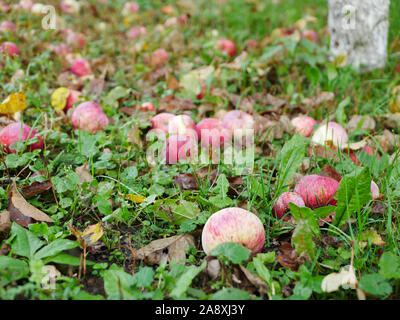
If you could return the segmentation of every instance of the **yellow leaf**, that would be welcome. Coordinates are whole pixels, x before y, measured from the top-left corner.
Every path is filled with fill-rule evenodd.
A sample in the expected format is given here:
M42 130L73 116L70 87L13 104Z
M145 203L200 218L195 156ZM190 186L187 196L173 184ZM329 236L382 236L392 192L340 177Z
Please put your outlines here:
M19 111L23 111L27 108L26 101L26 97L24 93L18 93L16 94L12 94L4 101L0 105L0 113L7 114L13 114Z
M102 228L100 223L98 223L94 225L90 225L82 232L78 231L75 227L71 226L71 231L73 232L76 237L82 248L87 248L87 247L92 245L96 242L103 236L104 232Z
M126 195L123 195L124 198L127 198L132 201L136 203L143 203L146 198L146 197L139 195L130 194Z
M69 95L69 89L64 87L60 87L54 91L51 97L51 104L54 108L54 109L58 111L62 111L65 107L67 102L67 99Z

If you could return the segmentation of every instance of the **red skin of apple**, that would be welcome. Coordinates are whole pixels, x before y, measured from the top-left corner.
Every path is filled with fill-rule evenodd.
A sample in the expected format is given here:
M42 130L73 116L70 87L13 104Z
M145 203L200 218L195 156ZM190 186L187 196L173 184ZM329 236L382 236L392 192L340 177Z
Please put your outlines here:
M165 65L169 60L169 56L167 52L163 49L156 49L152 54L152 58L151 62L154 67Z
M202 91L196 96L197 100L199 100L203 99L207 92L207 86L203 84L202 87ZM212 92L214 88L213 86L210 86L210 90L208 91Z
M238 110L233 110L225 114L221 121L223 127L229 130L230 135L235 141L235 130L240 129L255 129L255 124L253 116L242 111ZM245 131L244 132L240 132L236 134L236 139L241 136L242 138L241 144L244 144L244 140L250 139L251 134ZM235 143L236 145L237 139Z
M362 165L361 164L359 160L357 158L356 154L352 151L351 150L349 155L352 161L358 166ZM366 145L363 149L363 151L372 156L374 155L374 151L371 147L367 146ZM380 156L377 152L376 158L379 159L380 159Z
M331 178L317 175L306 175L296 184L295 188L295 192L299 194L305 203L307 207L316 208L325 206L330 205L336 205L337 200L333 199L339 187L339 182Z
M140 111L145 112L156 112L156 108L154 104L151 102L146 102L142 103L139 107Z
M73 9L70 5L69 5L67 1L62 1L60 4L60 8L62 12L67 14L71 14L75 13L74 7Z
M302 37L308 39L309 41L316 42L318 41L318 34L313 30L307 29L309 30L305 30L302 34Z
M291 120L292 125L295 129L295 133L299 133L301 135L305 137L310 137L312 134L314 130L314 125L316 125L317 121L311 117L307 116L300 116Z
M255 214L243 209L234 207L223 209L215 213L209 218L204 227L202 233L202 246L204 251L208 256L214 248L223 243L234 242L242 245L251 250L253 254L257 254L263 249L265 241L265 232L264 227L260 219Z
M218 148L223 145L224 141L228 141L231 138L229 130L224 127L219 119L211 118L205 118L199 122L196 126L196 131L199 138L203 147L211 146L214 150L214 148Z
M28 146L25 152L34 150L39 149L43 149L43 141L41 137L37 135L37 131L29 126L23 123L22 129L21 133L21 122L17 122L8 125L0 131L0 144L4 146L9 153L16 153L16 151L10 148L10 145L19 141L23 141L29 140L37 136L39 142L33 144Z
M70 90L69 93L69 95L66 102L66 106L65 106L64 110L67 111L73 107L75 103L79 101L81 93L78 91L74 90Z
M77 107L73 112L71 118L72 124L74 129L78 129L85 130L93 132L91 133L101 130L105 126L109 125L109 120L104 112L101 107L97 104L90 101L80 103Z
M25 10L29 10L33 7L34 3L33 1L29 0L20 0L20 2L14 6L17 8L20 8Z
M400 73L400 64L398 64L396 68L396 73Z
M177 135L173 135L168 137L166 141L165 159L167 164L175 164L182 160L189 161L194 158L198 155L198 148L197 141L191 136Z
M7 31L15 33L13 32L15 32L17 28L15 24L13 22L9 21L2 21L0 25L0 31L4 32Z
M346 130L339 124L335 122L328 122L326 125L326 123L317 128L312 138L313 142L318 144L325 145L328 140L332 141L333 145L337 147L342 147L348 143L348 136Z
M81 77L92 74L92 73L89 62L85 59L77 59L73 61L71 68L71 72L76 75L76 76Z
M230 40L222 38L218 40L216 47L217 50L221 50L222 51L227 55L231 57L233 57L236 53L236 46L234 42Z
M178 20L181 25L183 25L187 24L188 20L188 16L184 14L183 14L179 16Z
M68 34L67 39L67 43L71 45L73 48L80 49L84 48L86 42L86 38L84 34L72 32Z
M371 187L372 199L375 200L379 199L380 197L380 192L379 188L375 182L373 181L371 181Z
M65 55L71 52L71 48L68 45L64 44L58 44L60 45L55 45L52 50L58 55Z
M289 212L290 206L289 208L289 203L293 203L299 207L306 207L305 203L303 199L298 193L294 192L285 192L280 195L275 204L273 208L273 212L275 216L279 219L282 219L285 215L288 210Z
M151 118L153 119L151 119L153 129L158 129L162 130L165 134L168 134L169 127L169 123L174 117L175 119L175 115L170 113L161 113Z
M16 44L12 42L3 42L0 48L0 52L3 53L7 54L11 56L20 55L20 51Z
M135 2L127 2L126 4L125 2L124 9L125 11L130 13L134 14L139 12L139 5Z
M146 34L147 32L146 28L142 26L138 26L140 27L134 27L129 30L127 34L128 38L134 40Z
M178 115L171 119L169 123L168 129L168 133L171 135L182 135L191 136L195 138L196 140L198 139L197 134L195 130L195 122L189 116L185 115Z

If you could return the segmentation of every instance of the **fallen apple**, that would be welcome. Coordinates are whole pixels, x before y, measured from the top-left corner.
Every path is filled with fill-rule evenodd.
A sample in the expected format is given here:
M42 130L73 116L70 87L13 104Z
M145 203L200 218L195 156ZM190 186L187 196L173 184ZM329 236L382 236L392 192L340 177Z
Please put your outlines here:
M76 49L82 49L85 47L86 39L85 35L81 33L71 32L70 32L67 37L67 43L72 47Z
M139 27L134 27L130 29L129 30L127 34L128 38L134 40L138 38L147 33L147 29L146 28L142 26L137 26Z
M316 125L317 121L311 117L307 116L300 116L291 120L291 124L292 124L295 130L295 133L299 133L301 135L305 137L310 137L312 134L314 130L314 125Z
M2 21L0 24L0 31L3 32L9 31L14 33L15 32L17 28L15 24L13 22L9 21Z
M254 131L255 123L253 116L242 111L238 110L233 110L225 114L221 121L223 127L229 130L230 135L235 141L235 146L239 143L242 147L245 144L250 142L254 135Z
M75 90L69 90L69 93L64 110L65 111L67 111L73 107L75 103L76 103L80 100L80 96L81 94L79 91Z
M169 56L167 52L163 49L157 49L152 53L151 60L151 64L155 67L161 66L166 64L169 60Z
M319 127L315 132L312 138L312 142L316 144L325 145L329 142L333 144L336 148L341 148L348 143L348 136L346 130L339 124L335 122L328 122L328 124L324 124Z
M223 145L224 141L230 141L231 137L230 131L224 127L219 119L211 118L206 118L197 123L196 128L197 134L202 146L205 147L211 146L213 149L218 148Z
M1 44L0 51L2 53L3 53L7 54L11 56L20 55L20 51L16 44L12 42L4 42Z
M81 58L73 61L71 68L71 72L76 75L76 76L81 77L92 74L92 73L89 62L85 59Z
M33 144L29 145L26 151L30 151L38 149L43 149L43 141L41 137L37 135L37 131L29 126L25 124L21 124L20 122L16 122L10 124L4 128L0 132L0 144L4 146L7 152L11 153L15 153L16 151L10 147L10 145L19 141L26 142L24 141L30 140L37 137L39 141Z
M105 126L109 125L109 120L104 112L101 107L97 104L91 101L80 103L77 107L73 112L71 118L72 124L75 129L87 130L93 132L101 130Z
M178 115L173 118L169 121L168 132L171 135L182 135L191 136L198 140L198 138L197 134L195 130L195 122L189 116L185 115Z
M301 37L313 42L317 42L318 40L318 34L313 30L307 29L309 30L304 30L301 35Z
M139 106L139 110L143 112L156 112L156 108L154 104L151 102L145 102L140 105Z
M216 49L221 51L225 54L232 57L236 54L236 46L234 42L230 40L222 38L220 38L217 43L216 45Z
M299 194L303 200L307 207L316 208L325 206L330 205L336 205L337 201L333 198L339 188L339 182L334 179L313 174L305 176L296 184L295 188L295 192Z
M122 11L122 15L124 16L128 16L132 14L135 14L139 12L139 7L138 3L131 1L126 3L125 4Z
M273 212L276 218L281 219L285 216L286 212L289 211L290 207L289 208L289 203L293 203L299 207L306 207L305 203L303 199L298 193L294 192L283 192L276 201L273 207Z
M158 129L162 130L165 134L168 134L169 130L169 123L174 117L175 119L175 115L170 113L162 113L155 115L151 120L153 129Z
M197 158L198 154L198 147L197 140L193 136L189 135L173 135L168 137L166 141L165 148L166 146L165 155L165 159L167 164L175 164L182 161L186 163L190 161L191 162L195 162Z
M209 218L204 227L202 233L202 246L204 251L208 256L212 251L213 249L223 243L233 242L243 245L255 254L261 252L264 246L265 240L265 232L264 227L260 219L254 214L246 210L235 207L223 209L215 213Z

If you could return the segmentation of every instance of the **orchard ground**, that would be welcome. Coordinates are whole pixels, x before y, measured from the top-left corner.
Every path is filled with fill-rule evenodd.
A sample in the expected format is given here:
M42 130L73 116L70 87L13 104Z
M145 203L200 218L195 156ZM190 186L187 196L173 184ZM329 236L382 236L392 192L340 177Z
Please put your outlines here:
M2 147L0 157L0 299L399 299L400 264L399 227L400 193L399 137L400 125L400 3L392 0L387 67L362 74L345 65L345 58L330 60L326 1L265 1L219 0L142 1L124 6L127 1L42 1L57 10L57 30L42 28L44 14L27 1L18 7L1 2L1 43L12 42L2 49L0 76L0 131L12 124L0 137ZM232 207L241 209L223 211L221 221L204 227L214 213ZM188 161L188 150L199 150L196 161ZM33 140L18 142L18 130ZM213 248L220 239L235 239L237 243L223 243ZM3 52L13 48L13 56Z

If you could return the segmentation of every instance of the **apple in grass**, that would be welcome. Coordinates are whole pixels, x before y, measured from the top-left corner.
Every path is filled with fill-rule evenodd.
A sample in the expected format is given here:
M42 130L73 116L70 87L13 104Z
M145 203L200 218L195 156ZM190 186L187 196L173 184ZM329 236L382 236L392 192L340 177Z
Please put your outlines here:
M64 110L65 111L67 111L73 107L75 103L77 103L80 99L81 101L81 92L76 90L71 90L70 88L69 93Z
M241 147L242 146L250 142L254 134L255 126L255 122L253 116L242 111L238 110L234 110L226 113L223 117L221 121L223 127L227 129L230 133L230 136L235 140L235 144L239 143Z
M195 123L192 118L186 115L178 115L171 119L169 123L168 129L168 133L171 135L182 135L191 136L197 140L198 140L197 134L195 130Z
M158 67L166 64L169 60L169 56L165 49L158 49L154 51L151 56L151 63L154 67Z
M197 135L203 147L207 147L218 148L223 145L225 141L229 141L231 139L231 135L230 130L226 129L222 124L222 123L219 119L211 118L205 118L196 125L196 129Z
M349 155L351 159L357 166L361 165L361 163L357 158L356 154L352 151L350 151ZM375 150L368 146L365 146L362 150L362 152L364 152L368 154L369 155L373 156L375 154ZM376 155L376 159L379 160L380 158L380 156L378 152Z
M317 42L318 40L318 34L313 30L309 29L302 31L301 37L313 42Z
M265 240L265 232L264 227L260 219L256 215L249 211L235 207L223 209L215 213L209 218L204 227L202 233L202 245L204 252L208 255L210 255L213 249L223 243L227 243L231 242L243 245L247 248L254 254L260 253L264 246Z
M175 116L174 114L168 113L162 113L155 115L151 120L153 129L157 129L161 130L166 134L168 134L169 128L169 123Z
M82 58L81 58L73 61L71 68L71 72L76 75L76 76L81 77L92 74L91 68L89 63L86 59Z
M67 39L66 40L69 45L71 45L71 47L78 49L83 49L85 45L86 41L86 39L85 35L81 33L71 32L67 35Z
M10 56L20 55L20 51L16 44L12 42L4 42L1 44L0 51L2 53L7 54Z
M344 147L348 142L348 135L345 129L339 124L335 122L329 122L326 124L324 124L317 128L312 138L312 142L318 144L322 145L326 145L328 142L332 143L335 147L340 148Z
M295 192L299 194L303 200L307 207L313 208L312 209L329 205L336 205L337 202L334 198L339 187L339 182L332 178L316 175L314 174L305 176L296 184L295 188Z
M139 5L135 2L131 1L126 3L125 4L123 8L122 13L123 16L127 16L138 13L139 11Z
M236 53L236 46L234 42L228 39L222 38L220 38L217 43L215 48L218 50L222 51L225 54L231 57L233 57Z
M167 164L175 164L182 161L186 163L189 162L195 162L197 158L198 154L198 144L196 139L191 135L173 135L168 137L165 144L165 159Z
M73 112L71 118L72 124L75 129L79 129L94 132L101 130L105 126L109 125L109 120L101 107L97 103L90 101L80 103L77 107Z
M4 128L0 132L0 144L4 146L9 153L15 153L16 151L10 147L10 145L19 141L26 142L24 141L30 140L36 137L39 141L33 144L29 145L25 151L30 151L38 149L43 149L43 141L41 137L37 135L37 131L29 126L25 124L21 124L21 122L16 122L10 124Z
M305 137L310 137L312 134L314 130L314 125L316 125L317 121L311 117L307 116L300 116L291 120L291 124L292 124L295 130L295 133L299 133L301 135Z
M13 22L9 21L2 21L0 24L0 31L4 32L8 31L13 33L15 32L17 28L15 24Z
M80 3L75 0L63 0L60 4L60 8L63 13L70 14L74 14L79 12L80 8Z
M138 107L140 111L145 112L156 112L156 108L154 104L151 102L146 102L142 103L143 104L136 106Z
M143 26L138 26L140 27L134 27L128 30L127 34L128 38L134 40L138 38L147 33L147 29Z
M282 219L289 210L290 209L289 204L289 203L293 203L299 207L306 207L305 203L303 199L298 193L294 192L283 192L279 197L275 203L273 208L273 212L276 218L281 219Z

